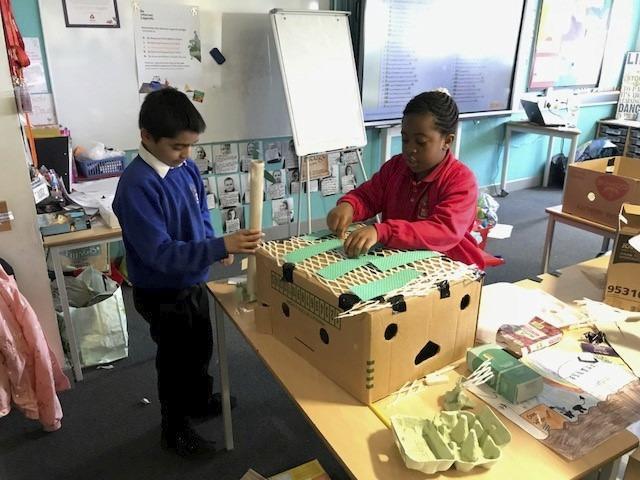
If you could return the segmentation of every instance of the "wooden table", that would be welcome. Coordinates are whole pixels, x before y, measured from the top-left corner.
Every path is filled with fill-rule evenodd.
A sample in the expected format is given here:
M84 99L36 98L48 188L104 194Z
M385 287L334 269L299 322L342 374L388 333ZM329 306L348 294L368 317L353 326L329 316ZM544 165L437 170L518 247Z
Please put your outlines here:
M91 229L44 237L43 246L49 250L53 263L56 282L60 297L66 334L68 341L75 381L82 381L83 377L75 329L71 320L68 295L64 279L61 262L61 253L73 249L96 245L101 243L119 241L123 238L121 228L111 228L105 225L101 220L93 221Z
M530 133L549 136L547 154L543 178L543 187L548 185L549 174L552 157L554 141L556 137L567 139L571 141L568 159L568 164L574 163L576 154L578 137L581 133L580 129L565 127L551 127L539 125L526 121L510 121L506 123L501 184L500 184L502 195L506 195L506 185L508 169L511 138L513 132Z
M360 403L299 356L270 335L256 332L253 311L240 310L234 287L220 282L212 282L207 285L215 300L216 322L219 334L223 317L227 315L326 443L351 477L359 479L401 479L415 480L433 477L406 468L393 441L392 434L370 408ZM621 432L584 457L572 462L566 461L505 418L501 417L512 433L513 440L503 451L504 456L490 471L478 468L467 474L452 470L440 473L441 478L467 478L535 480L546 479L578 479L615 461L638 445L638 439L628 431ZM531 287L559 293L560 298L574 299L594 291L588 280L578 282L580 271L570 271L565 278L546 275L540 283L527 280ZM233 448L230 410L228 402L228 379L223 378L224 413L227 448ZM439 394L453 387L458 375L453 372L448 385L441 385L434 389L434 406ZM224 350L224 330L217 347ZM222 353L226 366L226 352Z
M556 222L562 223L576 228L603 236L603 241L600 254L605 253L608 249L610 239L614 239L616 234L616 229L609 226L600 224L562 211L562 205L555 206L546 208L545 211L548 215L548 222L543 251L541 266L541 274L548 273L552 245Z

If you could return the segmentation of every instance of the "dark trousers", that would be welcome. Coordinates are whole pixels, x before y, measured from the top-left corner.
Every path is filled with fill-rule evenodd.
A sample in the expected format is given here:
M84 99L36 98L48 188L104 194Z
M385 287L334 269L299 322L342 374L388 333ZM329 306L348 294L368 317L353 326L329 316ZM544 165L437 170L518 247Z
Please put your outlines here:
M134 307L149 324L151 336L157 346L156 363L159 399L161 404L162 428L167 433L172 433L188 425L188 416L192 413L203 409L212 393L213 379L208 372L213 346L212 329L209 316L208 297L204 283L183 290L133 288Z

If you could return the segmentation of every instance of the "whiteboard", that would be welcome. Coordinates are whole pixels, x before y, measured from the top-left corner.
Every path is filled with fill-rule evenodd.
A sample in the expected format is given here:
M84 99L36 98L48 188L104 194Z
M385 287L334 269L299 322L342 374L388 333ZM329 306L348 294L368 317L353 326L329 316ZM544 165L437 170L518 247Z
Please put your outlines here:
M308 0L171 0L163 3L198 6L203 57L204 104L195 103L208 127L199 139L203 143L292 136L282 82L269 21L269 11L276 7L302 9L329 8L329 0L312 1ZM39 0L41 20L54 100L59 122L70 129L74 145L82 145L92 141L99 141L113 147L128 150L137 149L140 140L137 118L143 96L138 94L133 22L135 1L117 0L121 29L66 28L61 1ZM226 58L226 62L218 66L206 52L218 47Z
M353 147L362 147L366 145L366 139L358 81L347 14L343 12L321 11L310 12L277 10L271 13L272 26L284 85L292 132L297 154L301 156Z

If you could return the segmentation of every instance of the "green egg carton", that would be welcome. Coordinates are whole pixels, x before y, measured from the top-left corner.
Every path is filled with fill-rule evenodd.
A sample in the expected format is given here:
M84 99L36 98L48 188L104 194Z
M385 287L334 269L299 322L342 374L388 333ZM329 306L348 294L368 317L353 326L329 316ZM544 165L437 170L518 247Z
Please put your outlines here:
M407 467L429 474L446 470L454 466L457 470L468 472L477 465L488 469L500 459L502 447L511 440L511 435L505 426L489 408L484 408L477 414L465 411L443 411L432 420L417 417L398 415L391 417L392 430L396 444Z

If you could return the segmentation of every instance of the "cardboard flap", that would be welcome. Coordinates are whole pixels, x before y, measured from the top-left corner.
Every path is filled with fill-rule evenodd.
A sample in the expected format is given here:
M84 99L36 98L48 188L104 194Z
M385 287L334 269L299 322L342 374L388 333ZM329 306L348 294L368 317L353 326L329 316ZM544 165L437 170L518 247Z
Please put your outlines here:
M616 159L614 173L618 175L636 179L640 179L640 160L632 158L624 157L617 157Z
M620 218L620 225L619 227L621 231L627 230L631 230L635 232L640 231L640 205L626 203L622 205L620 214L624 219Z

